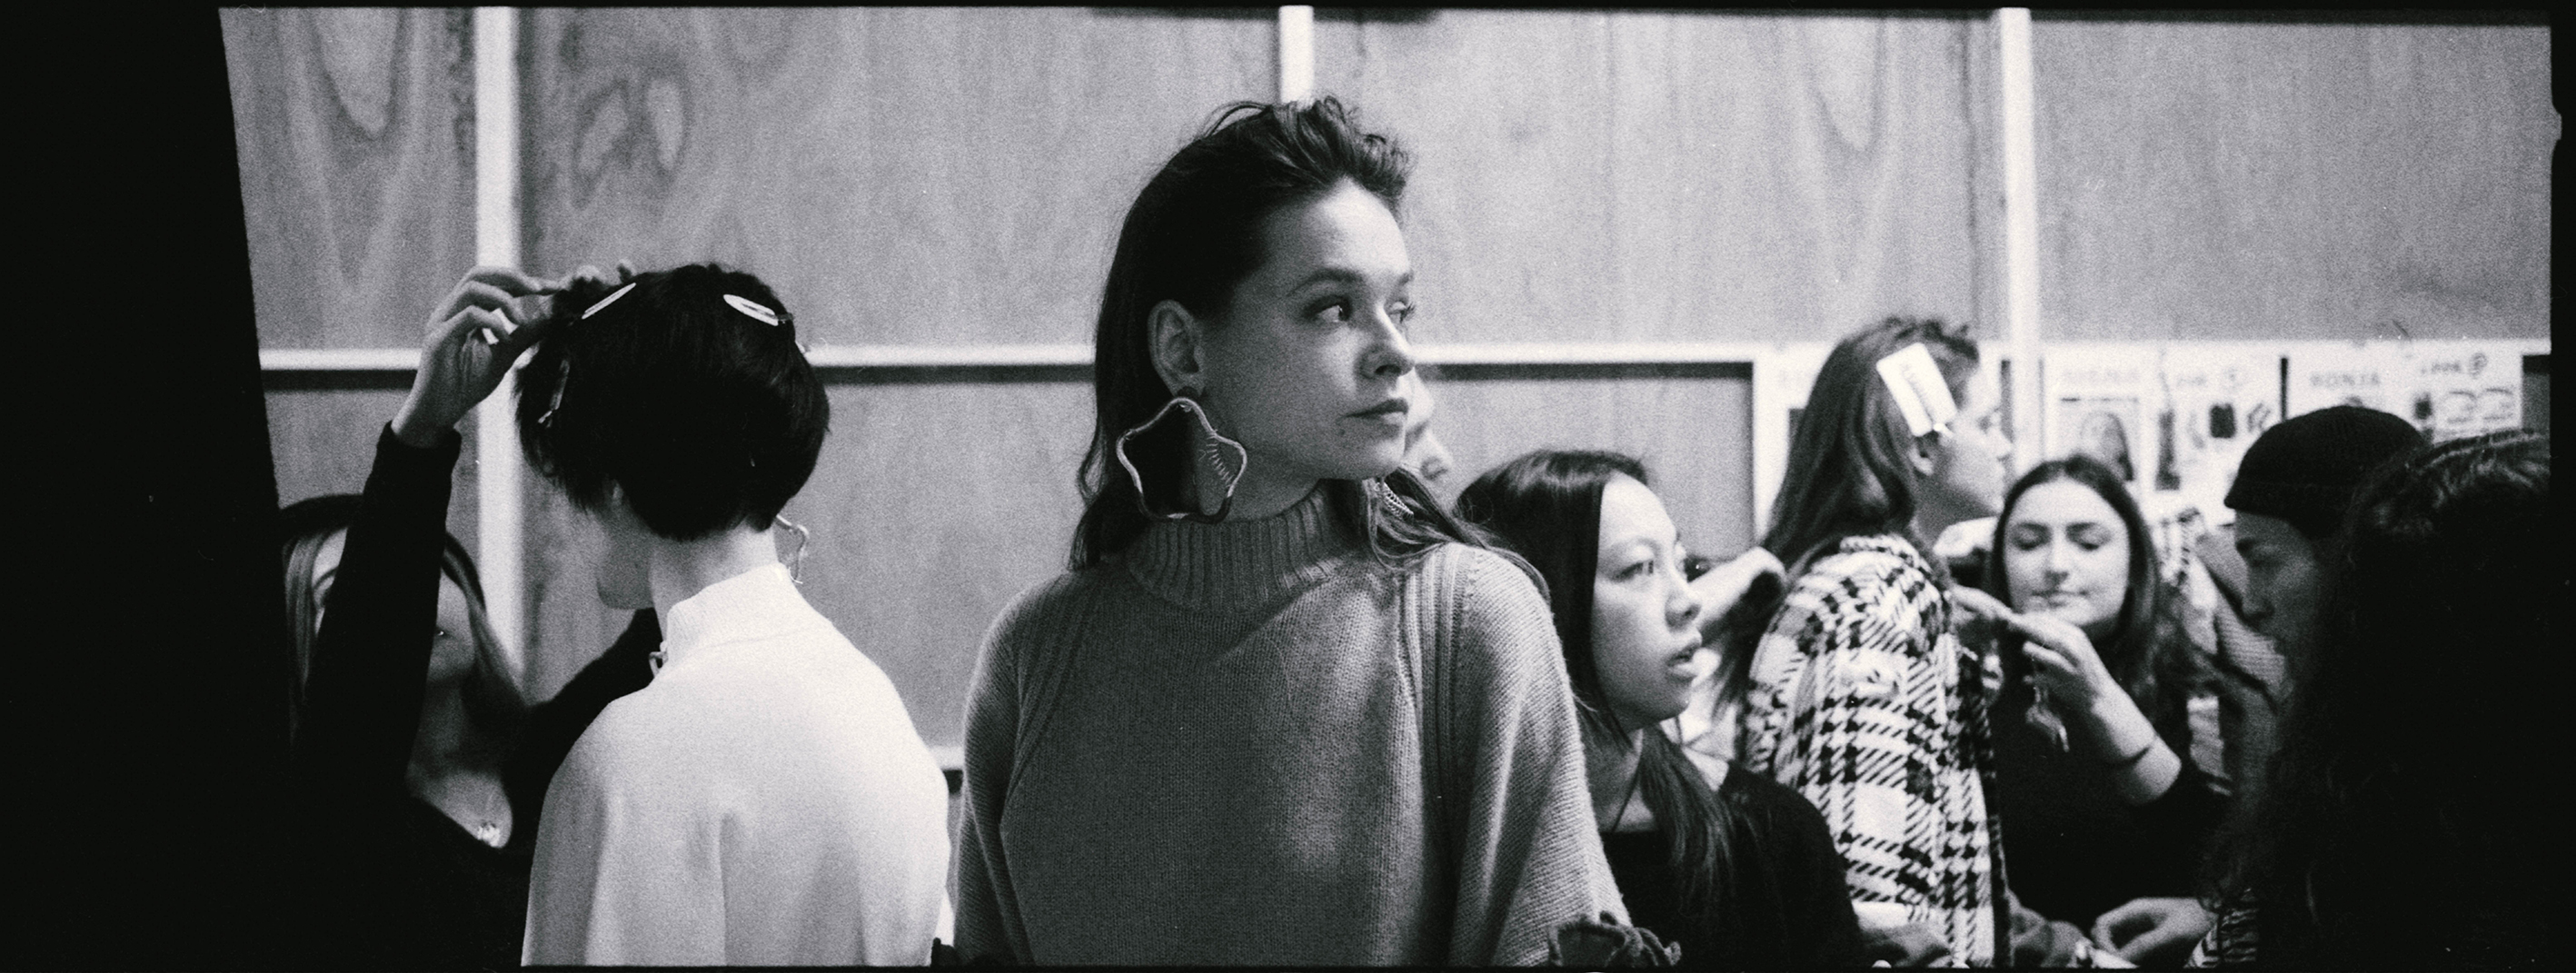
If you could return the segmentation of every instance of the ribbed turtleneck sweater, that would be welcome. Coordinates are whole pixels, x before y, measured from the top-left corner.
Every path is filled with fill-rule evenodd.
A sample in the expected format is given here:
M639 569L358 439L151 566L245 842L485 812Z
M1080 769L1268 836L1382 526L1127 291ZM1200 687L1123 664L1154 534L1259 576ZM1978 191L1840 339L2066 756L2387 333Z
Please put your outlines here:
M956 933L966 959L1042 964L1205 965L1528 964L1545 960L1556 927L1606 912L1626 918L1593 826L1573 702L1546 603L1526 577L1492 551L1450 543L1397 567L1377 565L1319 489L1288 511L1263 520L1157 525L1111 560L1062 575L1019 596L989 634L968 711Z

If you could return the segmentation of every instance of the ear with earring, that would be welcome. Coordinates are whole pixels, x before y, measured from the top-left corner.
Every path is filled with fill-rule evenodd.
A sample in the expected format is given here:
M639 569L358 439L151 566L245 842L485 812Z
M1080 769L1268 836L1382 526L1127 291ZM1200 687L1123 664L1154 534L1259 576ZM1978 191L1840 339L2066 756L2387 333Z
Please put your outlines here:
M1121 433L1113 443L1113 453L1134 487L1139 508L1150 520L1222 523L1230 510L1232 494L1248 466L1248 454L1242 444L1218 432L1199 400L1200 391L1186 385L1148 420ZM1139 452L1150 461L1168 456L1179 460L1180 469L1147 474L1137 463Z
M802 525L787 519L781 514L772 517L777 525L794 532L797 538L797 546L789 556L787 562L793 583L802 586L801 572L810 544L810 531Z

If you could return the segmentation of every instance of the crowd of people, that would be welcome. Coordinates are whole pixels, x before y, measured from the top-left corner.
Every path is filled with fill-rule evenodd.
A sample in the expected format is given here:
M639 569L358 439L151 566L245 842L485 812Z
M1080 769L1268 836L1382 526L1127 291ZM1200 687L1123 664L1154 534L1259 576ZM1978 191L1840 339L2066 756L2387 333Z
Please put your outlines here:
M1445 506L1426 480L1448 473L1408 338L1413 270L1399 220L1411 159L1330 99L1230 106L1147 183L1121 225L1096 322L1096 419L1066 571L1017 597L990 627L970 693L956 826L944 777L871 650L813 609L779 552L785 507L814 471L831 411L783 300L752 273L705 264L540 276L480 267L430 314L416 383L380 434L364 494L303 500L282 516L297 666L293 739L305 944L316 965L1557 965L1781 970L1913 966L2530 968L2567 960L2557 882L2513 812L2547 806L2522 750L2544 740L2541 668L2568 567L2550 554L2549 439L2511 432L2429 446L2399 417L2339 406L2278 423L2250 447L2231 490L2232 538L2164 552L2119 469L2080 454L2015 471L1994 379L1959 328L1893 317L1844 336L1816 377L1761 544L1723 563L1690 552L1640 459L1604 451L1538 450L1482 472ZM483 615L474 562L443 529L461 422L529 351L513 413L527 458L587 518L600 599L632 624L552 700L524 698ZM1991 517L1992 535L1966 560L1935 555L1932 539Z

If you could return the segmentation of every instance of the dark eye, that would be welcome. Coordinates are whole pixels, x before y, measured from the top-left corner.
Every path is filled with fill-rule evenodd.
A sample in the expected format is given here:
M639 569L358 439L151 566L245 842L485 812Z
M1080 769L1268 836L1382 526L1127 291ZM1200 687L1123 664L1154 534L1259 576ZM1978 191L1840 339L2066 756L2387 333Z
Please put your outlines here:
M2013 531L2007 538L2015 550L2029 551L2042 546L2048 539L2045 531L2033 529Z
M1308 311L1308 316L1332 323L1346 323L1351 318L1350 304L1346 299L1334 298L1318 304Z

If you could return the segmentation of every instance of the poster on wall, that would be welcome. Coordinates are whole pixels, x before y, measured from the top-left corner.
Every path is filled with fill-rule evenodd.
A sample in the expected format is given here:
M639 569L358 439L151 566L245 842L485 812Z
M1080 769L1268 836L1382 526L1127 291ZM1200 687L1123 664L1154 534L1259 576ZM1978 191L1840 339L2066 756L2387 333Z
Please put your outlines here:
M2338 405L2356 405L2406 416L2411 381L2403 352L2395 345L2371 344L2367 345L2302 348L2288 353L2287 417L2291 417Z
M2155 357L2152 345L2085 345L2049 351L2044 366L2044 407L2047 413L2045 458L2054 459L2081 453L2103 462L2129 484L2133 493L2143 494L2141 470L2152 472L2154 440L2145 435L2145 409Z
M2406 360L2408 381L2406 410L2399 414L2415 423L2431 442L2439 442L2523 427L2521 354L2511 347L2472 345L2418 346L2410 349Z
M2155 469L2145 475L2149 489L2142 494L2151 507L2193 508L2217 522L2229 521L2223 501L2248 445L2279 420L2281 355L2275 350L2177 343L2160 348L2154 393Z
M1754 510L1757 535L1768 525L1771 505L1785 477L1787 451L1803 415L1808 395L1832 346L1825 344L1782 344L1756 356L1754 364Z

